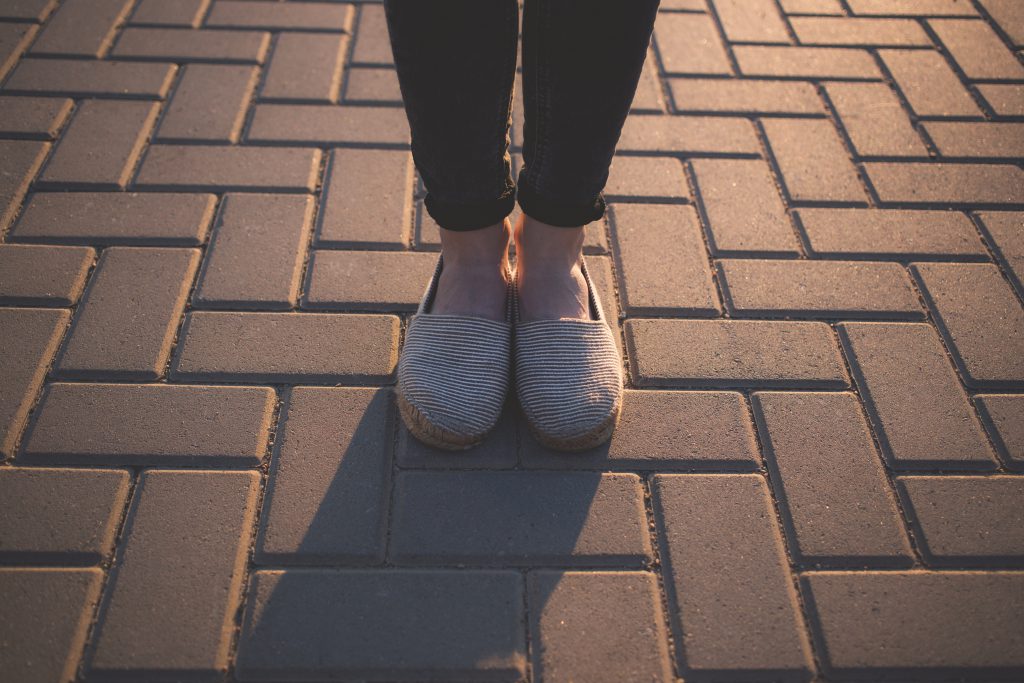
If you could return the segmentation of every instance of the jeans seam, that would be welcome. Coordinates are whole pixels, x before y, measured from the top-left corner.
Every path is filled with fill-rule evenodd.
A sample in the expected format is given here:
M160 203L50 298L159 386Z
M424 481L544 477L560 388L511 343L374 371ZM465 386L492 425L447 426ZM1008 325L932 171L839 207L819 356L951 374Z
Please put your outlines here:
M511 120L514 91L515 70L517 61L517 51L519 35L518 14L518 3L514 0L505 0L505 7L511 9L509 20L514 26L514 30L511 31L513 43L509 58L505 62L502 85L500 89L500 96L504 97L507 104L504 113L499 120L498 127L501 132L497 142L495 153L499 155L504 170L505 155L508 151L509 137L509 128ZM510 176L511 168L502 180L507 184L499 199L506 198L510 189L514 190L514 178L512 188L509 188L507 182Z
M533 97L534 107L532 112L534 123L532 151L533 169L527 176L532 179L534 187L528 189L537 194L539 187L546 160L544 153L546 148L547 114L550 106L546 96L550 87L547 60L542 57L547 44L545 27L550 7L545 0L525 0L531 4L537 3L541 13L535 14L532 28L534 34L534 46L532 63L534 88Z

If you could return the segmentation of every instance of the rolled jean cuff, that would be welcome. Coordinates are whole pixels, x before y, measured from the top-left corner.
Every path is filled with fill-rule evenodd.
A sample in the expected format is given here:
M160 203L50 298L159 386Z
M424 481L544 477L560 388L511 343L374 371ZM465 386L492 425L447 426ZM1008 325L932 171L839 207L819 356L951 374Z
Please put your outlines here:
M476 204L448 204L437 201L429 192L424 201L424 205L428 213L442 229L457 231L470 231L480 229L502 222L512 211L515 205L515 189L511 188L499 198Z
M536 193L525 184L520 182L517 192L518 202L523 213L536 220L550 225L564 227L580 227L602 218L606 210L606 204L603 192L599 192L597 196L593 201L583 204L572 205L559 201L553 201Z

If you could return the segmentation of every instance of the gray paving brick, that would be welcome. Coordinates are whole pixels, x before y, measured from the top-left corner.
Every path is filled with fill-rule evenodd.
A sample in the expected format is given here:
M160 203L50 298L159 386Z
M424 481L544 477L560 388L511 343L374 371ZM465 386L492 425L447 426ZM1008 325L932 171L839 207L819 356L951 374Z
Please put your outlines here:
M905 97L916 114L920 116L981 116L980 110L958 77L939 52L916 50L879 50L879 54Z
M0 624L0 669L9 680L30 683L58 681L64 683L74 680L94 609L99 599L104 575L100 569L0 568L0 597L4 605L5 617Z
M763 119L762 123L772 152L778 165L784 190L792 201L819 201L865 203L865 194L855 169L831 121L808 119Z
M4 391L0 393L0 453L5 456L12 454L31 407L41 386L51 359L64 333L69 317L67 311L17 308L0 308L0 331L5 342L0 357L0 377Z
M215 0L206 21L206 26L217 27L232 27L257 28L273 30L344 31L349 30L352 21L353 9L352 5L335 5L316 2L289 2L285 4L270 4L245 0Z
M856 396L849 393L785 392L757 392L752 399L769 468L776 487L783 516L791 530L795 554L800 561L820 565L910 566L913 557L895 500Z
M315 309L346 309L382 311L415 311L435 268L438 256L432 253L317 250L311 257L309 286L303 300L303 307Z
M989 164L918 162L891 163L887 162L865 162L864 167L871 183L883 204L926 205L939 205L944 207L977 206L1024 203L1024 170L1009 164Z
M928 157L928 150L912 126L897 97L886 83L828 83L825 89L858 156L863 157Z
M404 249L408 241L411 222L414 165L410 153L380 150L341 149L333 151L325 180L325 192L316 240L318 246L346 247L357 246L391 249Z
M267 53L271 36L267 32L208 29L129 27L123 30L117 43L111 52L112 56L127 59L185 62L262 63Z
M813 85L806 82L781 80L672 78L668 80L676 110L685 113L723 113L727 112L773 114L801 114L824 115L824 107Z
M935 317L967 386L994 388L1024 383L1024 310L994 264L922 264L912 266L915 274L923 285L922 291Z
M57 0L8 0L0 9L0 19L7 20L24 20L38 22L44 21L57 6Z
M1018 293L1024 296L1024 212L983 212L977 214L987 234L989 242L1003 262L1005 270L1011 282L1017 289Z
M278 35L259 98L264 101L283 101L333 103L337 101L342 75L342 70L349 39L347 35L319 35L295 32L286 32Z
M1024 67L985 21L966 19L929 19L928 24L940 39L965 75L970 79L1014 80L1024 79Z
M820 620L819 635L827 675L876 679L883 676L901 679L953 675L967 679L1016 678L1024 669L1024 616L1024 572L846 572L816 573L804 574L803 581L813 597L813 608Z
M360 15L353 53L353 62L363 64L376 64L393 65L393 59L386 22L384 8L373 4L365 4L360 6Z
M319 170L321 152L317 149L283 148L263 148L238 146L152 145L142 163L135 184L139 188L166 190L240 190L291 192L312 192L315 188Z
M631 319L625 322L633 380L640 386L722 386L831 388L847 386L848 382L836 344L828 325L814 322L708 320Z
M974 87L982 96L997 116L1016 117L1024 117L1024 93L1018 84L979 84Z
M787 44L792 42L777 5L773 0L714 0L714 7L726 38L731 42L777 43Z
M130 472L109 470L5 467L0 470L0 493L7 509L0 523L0 558L7 562L22 562L66 564L98 564L110 554L128 493Z
M925 16L973 16L977 14L972 6L957 0L848 0L849 5L854 14L861 15Z
M661 113L665 111L665 104L660 80L658 63L653 51L648 49L646 58L642 68L640 79L630 107L631 112ZM517 92L522 92L518 89L521 85L521 80L516 84Z
M209 6L211 0L140 0L130 18L128 23L133 24L164 26L174 26L186 28L198 28Z
M248 140L254 142L265 142L328 145L367 145L406 146L409 142L408 122L404 110L394 108L324 105L260 104L254 107L255 112L249 131Z
M5 138L17 138L53 140L71 112L73 105L72 100L64 98L12 96L0 96L0 134Z
M518 454L517 426L520 420L518 416L520 412L517 402L509 397L495 427L480 444L464 451L453 452L428 446L410 434L404 423L399 423L396 451L396 459L400 467L430 469L511 469L517 464Z
M297 195L229 194L224 201L219 223L206 256L198 287L193 297L194 305L204 307L291 309L296 303L303 262L311 228L314 205L312 195Z
M621 295L626 315L660 314L665 313L710 316L718 316L720 308L705 250L699 220L692 206L616 204L612 209L613 234L617 249Z
M522 577L518 572L503 570L323 570L255 571L239 643L237 674L241 680L322 679L355 678L447 681L462 680L519 681L525 675L526 665Z
M551 681L583 680L593 682L649 681L653 683L674 680L669 661L667 641L657 582L653 574L642 572L585 572L542 570L528 574L528 598L534 675L538 680Z
M162 118L156 137L160 142L211 142L228 143L237 142L251 95L256 85L258 73L254 67L239 65L192 64L186 66L173 97Z
M900 264L856 261L727 259L718 262L721 282L729 310L734 317L760 317L764 316L920 319L923 315L922 307L904 268Z
M69 306L74 304L83 290L88 272L96 258L93 249L78 247L44 246L1 244L0 249L0 303L24 305L53 306Z
M169 63L149 63L81 60L77 59L23 59L3 85L4 93L29 94L59 94L71 97L103 97L137 99L157 99L165 97L171 86L177 66Z
M1005 395L990 394L975 396L976 403L988 426L993 442L1006 464L1014 469L1024 469L1024 397L1017 395Z
M865 17L792 17L789 22L802 45L841 45L902 47L907 46L932 46L931 41L918 22L911 19L900 19Z
M981 123L959 122L925 122L923 127L938 149L940 154L947 157L998 157L1016 159L1024 156L1024 123L999 123L991 122Z
M42 164L50 148L49 143L33 141L13 140L0 140L0 235L14 218L31 181Z
M991 469L994 465L991 452L966 395L960 385L936 332L930 325L909 323L844 323L838 326L841 338L875 429L875 434L891 467L911 469Z
M635 474L528 472L444 472L406 471L399 473L396 484L394 515L391 525L389 559L396 564L459 564L513 566L562 565L639 567L649 560L651 553L640 480Z
M241 597L247 555L259 492L258 472L169 471L151 470L141 474L132 510L126 523L123 553L110 578L109 599L94 636L95 650L88 664L89 676L106 677L216 678L226 670L235 613Z
M388 104L399 106L403 104L396 70L384 68L356 68L348 69L345 85L343 100L345 104Z
M737 117L645 115L635 115L627 118L618 143L618 151L629 151L690 154L697 155L740 154L757 155L761 153L752 124L748 121Z
M655 25L654 36L665 74L731 74L731 68L728 58L711 18L707 15L699 14L661 14Z
M677 159L665 158L619 156L613 159L604 192L605 197L610 200L619 199L641 200L650 198L683 200L688 197L689 193L682 164Z
M60 55L99 58L104 55L114 37L117 24L124 19L131 6L129 0L64 0L59 9L49 20L32 47L32 54Z
M40 177L38 187L45 189L97 189L118 190L125 189L160 108L155 103L96 100L87 100L80 105Z
M808 679L812 665L809 650L783 546L766 485L760 475L659 475L653 478L654 507L676 641L676 654L682 674L688 678L739 679Z
M268 564L325 564L378 563L384 560L385 527L390 486L393 409L393 398L389 389L300 387L292 390L277 438L280 443L273 459L256 550L256 562Z
M15 64L36 36L37 30L35 26L9 23L0 24L0 77L5 76Z
M332 384L357 382L379 383L391 380L396 365L399 322L396 316L382 315L307 313L256 313L196 312L187 316L172 374L175 379L210 379L240 381L320 383ZM222 343L225 337L235 340L231 347Z
M869 52L861 49L849 48L785 46L735 45L732 49L741 73L746 76L767 76L809 78L826 78L879 80L881 75Z

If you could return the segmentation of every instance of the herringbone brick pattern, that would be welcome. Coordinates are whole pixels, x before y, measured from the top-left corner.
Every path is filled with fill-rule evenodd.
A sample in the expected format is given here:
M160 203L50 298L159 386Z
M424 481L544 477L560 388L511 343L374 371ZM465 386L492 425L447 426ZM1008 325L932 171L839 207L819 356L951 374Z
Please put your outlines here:
M619 337L629 383L621 424L609 445L578 456L549 453L533 441L512 402L492 437L465 455L435 452L411 438L396 419L391 388L401 335L436 260L439 230L423 209L381 5L371 2L207 0L8 0L0 4L0 544L0 678L6 681L141 680L429 680L588 681L921 679L1022 680L1024 666L1024 3L1013 0L663 0L646 66L608 183L608 218L588 227L586 257ZM512 152L518 169L523 107L516 101Z

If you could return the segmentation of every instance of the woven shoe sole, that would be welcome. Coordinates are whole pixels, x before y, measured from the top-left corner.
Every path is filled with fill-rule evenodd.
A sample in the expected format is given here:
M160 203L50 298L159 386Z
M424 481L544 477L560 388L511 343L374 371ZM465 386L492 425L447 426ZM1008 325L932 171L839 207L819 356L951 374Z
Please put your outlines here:
M396 392L396 397L400 415L406 427L417 439L430 446L446 450L465 450L476 446L485 439L487 432L474 436L461 435L443 428L433 423L428 419L400 393Z
M590 431L580 435L566 438L550 436L538 430L530 420L526 420L533 438L543 446L549 449L568 452L577 452L589 450L601 445L609 440L617 426L621 411L621 399L615 406L611 415L603 422Z

